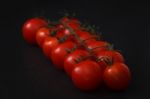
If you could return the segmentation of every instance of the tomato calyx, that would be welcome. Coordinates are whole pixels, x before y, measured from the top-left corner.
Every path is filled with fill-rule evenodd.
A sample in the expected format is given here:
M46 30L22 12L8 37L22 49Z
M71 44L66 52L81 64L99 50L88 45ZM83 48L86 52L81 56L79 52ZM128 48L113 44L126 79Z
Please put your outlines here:
M67 49L64 50L66 50L68 54L74 52L77 48L76 44L72 49L65 48Z
M80 55L78 59L75 59L73 60L77 63L81 63L80 62L88 59L92 56L91 55L87 56Z
M85 24L81 24L82 29L86 31L89 31L91 34L98 35L101 37L101 32L100 33L97 31L101 31L102 28L103 27L98 27L94 25L92 25L92 26L87 23L83 23ZM101 26L102 26L102 25L101 24Z
M58 38L56 37L59 41L61 43L65 42L70 36L68 35L63 36L62 38Z
M97 31L93 28L96 26L92 26L88 24L82 24L82 28L87 31L88 31L92 34L95 34L96 32Z
M108 50L114 50L114 45L109 43L108 44Z
M114 63L112 58L110 57L105 56L104 58L103 56L95 59L97 62L104 62L108 65L106 66L112 66L113 64Z
M106 48L108 50L114 50L114 48L113 44L111 44L107 42L105 43L108 43L104 46L98 46L92 49L88 49L89 52L92 53L93 53L93 50L100 48Z

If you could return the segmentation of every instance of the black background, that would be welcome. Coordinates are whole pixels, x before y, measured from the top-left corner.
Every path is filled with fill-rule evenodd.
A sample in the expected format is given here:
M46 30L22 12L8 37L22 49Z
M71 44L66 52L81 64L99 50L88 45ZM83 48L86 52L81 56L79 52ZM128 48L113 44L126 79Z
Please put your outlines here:
M15 99L17 98L22 99L31 99L40 98L42 99L49 98L56 99L54 98L85 99L95 99L99 98L104 99L121 99L119 98L125 99L142 98L149 97L148 92L150 85L150 76L149 71L150 67L149 63L150 55L149 50L150 52L150 7L148 3L136 2L129 2L125 0L119 1L106 1L94 0L66 1L63 0L59 1L55 0L51 1L38 1L18 1L17 2L11 1L7 2L7 1L1 3L0 10L0 54L1 58L0 71L0 88L2 92L0 93L1 99L8 99L6 98ZM70 13L76 12L78 18L83 22L88 22L97 26L103 24L102 33L104 39L114 44L115 48L121 50L126 60L126 64L128 65L131 70L132 74L132 79L131 83L129 87L126 91L120 92L114 92L102 87L97 90L93 92L84 92L80 91L74 87L71 81L64 72L55 69L52 64L43 54L41 50L37 47L28 45L23 39L21 30L22 26L26 19L33 17L37 15L43 15L47 18L55 20L62 16L59 12L64 12L62 11L66 10Z

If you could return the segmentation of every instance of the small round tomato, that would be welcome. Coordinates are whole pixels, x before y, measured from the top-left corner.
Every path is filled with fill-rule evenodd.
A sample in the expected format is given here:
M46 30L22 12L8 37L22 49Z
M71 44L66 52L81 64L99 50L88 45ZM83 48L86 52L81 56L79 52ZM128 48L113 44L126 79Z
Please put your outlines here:
M67 35L69 36L70 35L70 31L67 29L59 29L58 31L57 29L56 36L56 37L60 39L61 38Z
M77 64L76 63L74 70L72 72L72 80L76 87L77 87L81 90L89 91L92 90L96 89L101 83L102 79L102 74L101 69L97 63L91 60L86 60L81 62Z
M51 57L51 53L53 49L59 45L59 40L55 37L46 37L43 43L43 44L42 48L45 55L49 58Z
M42 47L44 40L46 37L50 36L51 29L46 27L43 27L39 29L36 34L36 38L37 44L41 47Z
M65 23L67 23L71 20L69 18L65 16L66 17L61 18L60 21L60 22Z
M72 71L75 67L75 63L76 64L81 61L85 58L88 58L90 55L87 51L78 49L68 55L65 59L64 62L64 68L67 74L70 75L71 75Z
M74 19L69 19L71 20L67 23L69 27L73 29L74 30L76 30L81 29L80 24L80 22L78 20Z
M82 41L86 44L93 41L96 41L96 37L95 36L90 34L90 33L86 31L82 31L82 32L78 34L79 37L81 41Z
M52 50L51 54L51 58L53 63L56 67L60 69L64 69L64 61L68 54L69 54L68 50L70 50L75 47L75 43L74 43L70 41L65 41L67 42L62 43Z
M95 55L98 61L97 61L100 66L101 66L104 71L107 66L106 60L107 61L113 63L119 62L122 63L124 62L124 58L119 52L112 50L104 50L106 51L101 51L99 52Z
M90 42L96 41L96 40L95 36L91 35L89 32L81 30L75 30L76 35L77 33L78 39L77 39L73 41L78 45L76 46L81 46L86 44Z
M24 39L30 44L37 44L36 41L36 35L37 31L39 28L48 26L48 22L43 19L39 18L34 18L27 20L24 24L22 30Z
M64 26L61 24L57 24L56 27L56 29L60 30L58 29L64 29Z
M59 29L56 33L55 37L57 37L59 39L66 37L66 41L70 41L74 42L75 40L74 36L70 33L69 29Z
M62 23L66 23L70 28L75 29L79 29L80 28L80 24L79 20L75 19L77 18L71 18L65 17L61 19L60 22Z
M107 42L103 41L93 41L86 44L86 45L89 50L94 54L96 54L97 53L108 49L108 45L109 45Z
M126 89L129 84L129 83L131 79L131 74L129 69L125 64L121 63L116 63L112 64L113 65L107 67L104 72L104 81L106 85L110 88L114 90L122 90Z

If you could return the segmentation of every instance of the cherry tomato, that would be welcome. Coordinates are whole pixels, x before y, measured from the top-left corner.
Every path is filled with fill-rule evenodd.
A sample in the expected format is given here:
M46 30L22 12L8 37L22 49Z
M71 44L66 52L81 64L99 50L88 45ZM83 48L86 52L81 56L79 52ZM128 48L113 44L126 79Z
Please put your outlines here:
M75 42L75 38L70 32L68 29L61 29L59 30L58 30L55 36L59 39L66 37L66 41L70 41Z
M119 52L112 50L104 50L106 51L101 51L99 52L95 55L98 60L98 64L100 65L103 70L105 70L105 69L107 66L106 60L107 61L114 63L118 62L123 63L124 62L124 58Z
M69 27L75 30L80 29L81 29L80 24L80 22L78 20L74 19L70 19L69 23L68 21L68 26L71 26Z
M57 38L61 38L65 36L65 35L69 35L67 36L71 35L69 30L67 29L59 29L56 34L56 35Z
M37 31L39 28L48 26L48 21L47 23L44 19L38 18L33 18L28 20L24 23L23 28L22 30L24 39L30 44L37 44L36 41L36 35Z
M76 23L80 24L80 21L76 18L70 18L70 21Z
M46 27L42 27L44 28L40 28L37 32L36 34L36 38L37 44L41 47L42 47L44 40L46 37L50 36L51 29Z
M64 16L61 20L60 18L60 22L65 23L67 23L71 20L69 18L65 16L65 18Z
M90 55L87 51L78 49L68 55L64 61L64 68L67 74L70 75L71 75L72 71L75 67L75 63L76 65L80 60L81 62L83 58L88 58Z
M116 63L112 64L113 65L107 67L104 72L104 81L106 85L110 88L114 90L122 90L126 89L127 85L128 86L131 79L131 74L129 69L125 64L121 63Z
M76 63L74 70L72 72L72 80L76 87L77 87L81 90L89 91L92 90L96 89L101 83L102 79L102 74L101 69L97 63L91 60L86 60L81 62L77 64Z
M64 29L64 26L62 24L58 24L57 26L56 24L56 29L60 30L58 29Z
M75 47L75 43L74 43L70 41L65 41L67 42L62 43L52 50L51 54L51 58L53 63L56 67L60 69L64 69L64 61L68 54L69 54L68 50L70 50Z
M78 34L79 37L81 41L85 42L83 43L88 43L94 41L96 41L96 37L95 36L90 34L89 32L85 31L80 31Z
M74 29L79 29L80 27L80 23L78 19L74 18L71 18L65 17L61 19L60 22L65 23L71 28Z
M83 31L83 30L75 30L76 35L77 33L78 39L74 40L75 43L77 44L77 46L81 46L84 45L90 42L96 41L96 39L95 36L91 35L89 32L86 31ZM80 39L78 40L78 39ZM80 41L79 41L80 40ZM83 49L84 49L84 48Z
M45 55L49 58L51 57L51 53L53 49L59 45L59 40L55 37L46 37L43 43L43 44L42 48Z
M88 49L92 52L94 53L92 54L96 54L97 53L108 49L108 43L104 41L93 41L86 44L86 45Z

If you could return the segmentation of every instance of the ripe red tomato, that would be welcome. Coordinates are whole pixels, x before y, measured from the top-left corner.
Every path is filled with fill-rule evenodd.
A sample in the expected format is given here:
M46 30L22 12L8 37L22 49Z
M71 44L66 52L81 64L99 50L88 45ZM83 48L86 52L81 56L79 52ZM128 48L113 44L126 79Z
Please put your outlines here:
M43 44L42 48L45 55L49 58L51 57L51 53L53 49L59 45L59 40L57 38L53 37L46 37L43 43Z
M59 29L58 31L57 29L56 36L56 37L60 39L61 38L65 36L65 35L69 35L67 36L71 35L69 30L67 29Z
M37 44L41 47L42 47L44 40L46 37L50 36L51 29L46 27L43 27L39 29L36 34L36 38Z
M82 48L83 49L85 49L81 47L84 47L81 45L84 45L90 42L96 41L96 38L88 32L87 31L79 30L75 30L76 35L77 33L78 39L75 39L74 41L77 45L78 46Z
M70 19L69 23L68 21L68 26L74 30L81 29L80 24L80 22L78 20L74 19Z
M108 61L114 63L118 62L123 63L124 62L124 58L119 52L112 50L104 50L106 51L101 51L99 52L95 55L98 60L98 64L101 66L102 70L105 70L106 66L107 68L107 63L104 61Z
M69 54L68 50L70 50L75 47L75 43L74 43L70 41L65 41L67 42L62 43L52 50L51 54L51 58L53 63L56 67L60 69L64 69L64 61L68 54Z
M92 54L96 54L97 53L108 49L108 43L104 41L93 41L86 44L86 45L88 49L92 52L94 53Z
M96 89L101 83L102 79L102 74L101 69L97 63L91 60L86 60L84 61L83 61L75 65L75 68L72 72L72 80L76 87L77 87L82 90L88 91Z
M104 72L104 81L106 85L110 88L114 90L124 90L129 84L131 78L131 74L129 69L125 64L121 63L115 63L112 65L107 67Z
M36 35L37 31L39 28L48 26L48 22L43 19L39 18L33 18L28 20L24 23L23 28L22 30L24 39L30 44L37 44L36 41Z
M81 41L82 41L86 44L93 41L97 41L96 40L95 36L90 34L89 32L85 31L81 31L77 33Z
M59 30L60 29L64 29L64 26L62 24L58 24L54 27L57 27L55 28Z
M60 22L65 23L67 23L71 20L69 18L65 16L66 17L61 18L60 21Z
M68 55L64 61L64 68L67 74L70 75L71 75L72 71L75 67L75 64L79 63L76 61L82 61L83 58L88 58L90 55L87 51L78 49Z
M79 29L80 27L80 23L78 19L74 18L71 18L65 17L61 19L60 22L65 23L71 28L74 29Z
M66 37L66 40L64 41L70 41L75 42L75 37L70 33L69 29L59 29L56 33L56 35L55 36L59 39Z

